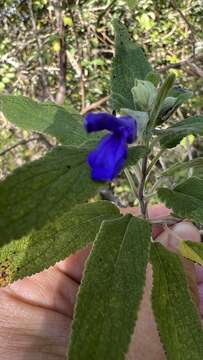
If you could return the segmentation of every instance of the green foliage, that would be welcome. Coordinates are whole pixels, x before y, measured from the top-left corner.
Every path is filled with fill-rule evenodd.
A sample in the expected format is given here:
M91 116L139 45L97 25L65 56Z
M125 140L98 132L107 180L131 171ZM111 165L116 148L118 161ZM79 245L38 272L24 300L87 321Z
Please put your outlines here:
M94 182L90 179L90 174L86 159L88 151L82 148L77 148L69 146L57 146L43 158L27 164L17 170L0 183L0 243L2 244L14 239L21 237L33 229L39 229L48 221L68 210L76 204L86 201L95 194L101 184Z
M58 261L63 259L71 254L93 242L103 220L119 217L119 211L111 202L101 201L95 203L76 205L72 210L65 212L53 222L48 222L43 228L28 235L18 240L11 241L10 243L1 247L0 254L0 271L4 271L3 285L7 284L13 281L33 274L41 271L53 265Z
M196 0L191 14L190 10L181 3L145 0L128 2L132 9L127 13L123 0L106 2L102 0L99 8L96 0L71 2L68 7L64 1L47 6L45 0L36 0L28 7L26 2L20 0L14 4L9 0L3 6L4 27L7 31L6 38L1 39L0 50L3 66L0 70L0 89L9 93L22 94L45 101L42 105L23 96L0 96L1 109L10 123L1 121L7 129L17 133L11 123L24 129L23 136L29 136L28 129L54 136L63 146L56 147L43 158L22 167L6 178L0 185L0 241L2 245L0 255L3 285L14 280L41 271L95 240L81 285L75 313L69 359L124 359L130 340L142 296L149 253L151 230L150 222L130 216L121 217L117 208L110 203L102 202L92 204L87 201L104 185L90 181L90 173L87 164L87 154L95 144L95 137L89 139L83 129L81 115L70 105L70 101L84 114L91 109L109 108L106 102L109 87L108 82L113 53L111 20L114 14L128 25L130 36L123 24L115 21L116 49L112 74L112 94L111 101L113 109L129 114L137 119L138 137L135 144L130 146L125 173L133 192L134 197L139 200L142 216L146 218L148 201L153 197L158 185L156 171L152 171L154 164L165 169L165 164L162 157L167 147L174 147L188 134L203 135L203 117L190 107L194 100L181 110L184 116L192 115L178 124L175 110L192 96L182 86L189 85L197 95L201 92L201 58L197 52L194 36L199 36L200 23L198 22ZM151 255L154 277L152 300L157 323L168 359L203 359L203 338L199 320L187 289L187 285L179 257L167 251L160 245L153 243ZM203 223L203 179L192 177L173 189L160 188L157 195L179 216ZM186 255L201 263L202 247L197 245L193 251L186 241L183 245ZM153 67L164 73L163 79L153 71L141 48L129 38L135 39L149 53ZM193 160L186 165L176 165L173 173L200 162ZM61 16L61 31L56 25L57 15ZM171 125L169 129L165 122L172 114ZM164 123L163 128L156 129L152 134L151 129ZM109 185L109 189L123 178L119 178ZM182 85L174 84L175 74L178 83L181 79ZM54 101L64 104L64 108L55 105ZM173 68L173 74L168 76L168 68ZM163 147L159 152L158 139ZM177 26L177 14L181 20ZM187 12L180 17L182 9ZM97 102L102 95L106 98ZM189 159L192 154L188 148ZM52 99L53 103L46 101Z
M128 5L131 9L134 9L137 4L137 0L126 0L126 1Z
M169 91L168 96L168 98L166 98L160 111L158 117L156 124L159 125L166 121L181 105L189 100L192 96L192 92L178 87L174 87Z
M85 142L88 138L82 126L82 118L79 113L71 109L69 111L65 108L56 105L52 103L39 103L23 96L0 95L0 110L9 121L21 128L28 130L33 130L54 136L57 140L63 144L72 145L79 145Z
M133 88L135 79L140 79L144 80L147 74L147 73L151 71L151 67L146 58L144 54L143 50L130 40L129 35L125 27L119 22L115 21L114 24L116 40L116 53L115 57L113 61L112 78L112 97L111 102L112 108L116 110L120 110L120 108L125 108L134 109L134 105L133 96L131 90Z
M176 163L170 167L162 173L162 176L171 176L178 173L179 171L186 170L190 168L196 169L195 168L201 169L202 168L203 170L203 158L201 157L200 157L189 161L187 161L180 163Z
M176 359L183 360L199 360L203 358L203 334L201 324L197 310L193 303L188 290L188 286L180 259L177 255L172 253L167 250L160 244L154 244L151 247L151 260L153 267L153 278L152 301L152 305L161 340L164 345L164 348L166 352L167 360L172 360Z
M150 242L150 225L145 221L128 215L122 218L104 222L94 243L93 248L87 263L84 277L80 289L76 308L69 354L68 360L88 360L93 359L101 360L105 359L118 360L123 359L127 350L131 335L133 331L136 318L142 296L145 279L145 274L148 258Z
M203 244L189 241L184 241L180 243L179 249L182 255L190 260L199 264L202 266L203 266Z
M188 218L197 222L203 222L203 210L202 212L203 204L203 180L196 177L190 177L185 181L178 185L172 190L165 188L158 188L158 195L160 200L164 202L168 208L172 208L173 212L178 216L185 218Z
M172 87L175 80L175 76L174 74L170 74L166 79L159 89L158 93L154 102L154 105L151 112L150 117L149 126L151 127L155 127L156 123L158 117L163 103L167 96L169 92Z
M146 155L147 155L149 151L145 146L141 146L141 145L139 146L133 146L129 148L128 153L128 158L127 158L125 166L129 166L134 165L142 158Z
M176 146L182 139L184 137L190 134L197 135L203 135L203 116L199 115L201 116L195 116L189 117L173 125L165 130L160 137L160 143L162 147L167 148L172 148Z

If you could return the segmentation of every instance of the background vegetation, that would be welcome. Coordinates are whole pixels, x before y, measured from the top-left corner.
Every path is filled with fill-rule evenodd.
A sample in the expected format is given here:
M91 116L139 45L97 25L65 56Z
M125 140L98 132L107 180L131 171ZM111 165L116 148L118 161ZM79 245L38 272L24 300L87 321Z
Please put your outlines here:
M202 98L203 90L203 5L201 0L172 1L166 0L130 0L126 1L88 0L67 1L49 0L0 0L0 92L15 94L22 94L43 101L51 100L68 107L73 106L83 114L90 110L108 110L108 102L111 66L113 55L113 35L112 20L114 16L119 18L127 25L132 36L145 51L153 66L157 70L164 76L169 70L175 72L177 77L177 83L193 91L195 98L188 103L176 115L174 121L183 116L201 113L203 106ZM4 177L16 167L26 161L35 159L41 156L52 144L49 138L36 134L17 130L1 116L0 121L0 177ZM199 137L194 141L192 137L187 137L172 155L169 150L165 156L161 158L157 165L157 171L165 166L177 156L183 161L187 157L191 158L200 155L203 151L203 146ZM130 190L124 180L121 178L112 184L109 193L103 196L113 197L121 204L126 205L132 202Z

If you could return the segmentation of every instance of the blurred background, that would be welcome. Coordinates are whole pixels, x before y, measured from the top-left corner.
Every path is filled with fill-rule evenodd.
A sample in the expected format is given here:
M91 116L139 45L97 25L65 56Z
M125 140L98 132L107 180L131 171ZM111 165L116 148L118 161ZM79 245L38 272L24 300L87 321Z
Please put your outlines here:
M117 17L125 23L129 30L133 39L143 48L149 60L155 69L160 72L163 77L170 71L175 72L178 84L192 91L195 97L181 108L174 118L175 121L189 115L201 113L203 108L203 0L174 1L132 0L76 0L63 1L53 0L0 0L0 93L21 94L42 101L50 100L64 106L72 106L83 115L91 110L95 111L108 110L108 97L110 93L110 78L112 59L114 55L114 40L112 22L113 17ZM0 115L0 177L3 178L17 167L28 161L36 159L53 146L53 139L26 131L18 130ZM203 143L199 137L188 136L175 150L169 150L161 157L156 169L158 173L177 160L181 161L203 155ZM125 179L122 176L109 186L108 191L102 196L115 201L122 206L137 204ZM171 181L179 181L184 174L178 173Z

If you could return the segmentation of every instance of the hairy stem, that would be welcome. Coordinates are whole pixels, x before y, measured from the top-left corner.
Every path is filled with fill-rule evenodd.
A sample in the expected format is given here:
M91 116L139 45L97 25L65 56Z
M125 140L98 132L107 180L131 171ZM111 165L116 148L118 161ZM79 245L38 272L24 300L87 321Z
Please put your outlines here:
M146 171L147 175L146 173L146 182L149 177L152 169L155 164L156 164L160 157L163 153L165 150L166 149L161 149L157 154L152 160Z
M145 183L147 172L147 168L148 158L149 157L145 156L142 162L142 176L138 191L138 197L140 205L141 212L144 218L146 218L148 217L147 210L147 202L145 201L144 194Z
M137 197L138 199L138 195L136 187L134 181L130 172L127 168L124 170L124 172L125 174L130 186L133 193L136 199Z

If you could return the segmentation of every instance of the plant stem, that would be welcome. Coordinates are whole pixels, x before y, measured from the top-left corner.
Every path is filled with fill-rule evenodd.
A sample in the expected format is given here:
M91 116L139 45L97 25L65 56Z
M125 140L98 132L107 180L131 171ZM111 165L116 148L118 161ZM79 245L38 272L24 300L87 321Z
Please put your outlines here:
M26 140L24 139L5 149L1 152L0 151L0 156L4 156L5 155L9 152L13 150L17 147L21 145L25 145L29 143L30 142L36 141L39 140L39 137L34 137L30 138Z
M138 195L136 187L134 181L130 172L127 168L123 170L125 171L124 172L128 181L132 191L136 199L137 197L138 199Z
M141 212L144 218L146 218L148 217L147 212L147 202L145 202L144 193L145 182L147 173L147 168L148 156L145 156L142 162L142 176L141 181L139 187L138 193L138 197L140 205Z
M148 179L150 174L153 167L157 162L162 154L165 150L166 149L161 149L154 158L153 158L146 171L146 180Z

